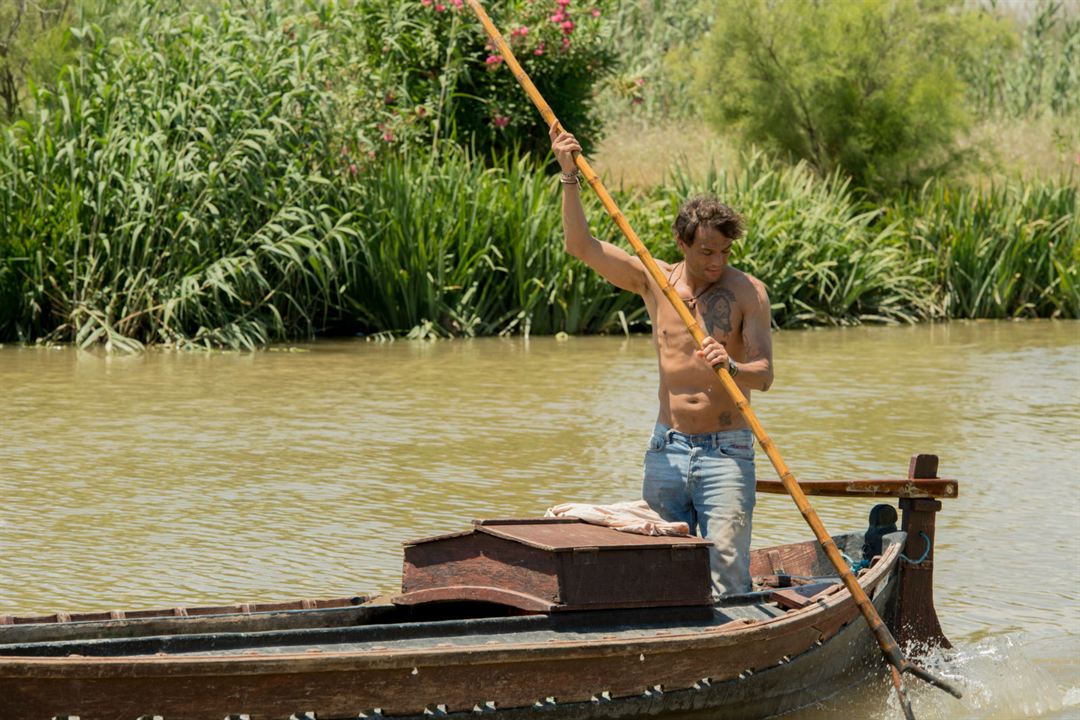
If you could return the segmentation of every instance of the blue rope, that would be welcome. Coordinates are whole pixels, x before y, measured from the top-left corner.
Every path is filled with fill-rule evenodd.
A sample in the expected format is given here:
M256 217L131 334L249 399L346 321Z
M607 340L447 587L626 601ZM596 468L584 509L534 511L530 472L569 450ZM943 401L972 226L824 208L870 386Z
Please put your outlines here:
M924 539L925 545L925 549L921 557L917 560L912 560L902 553L900 556L902 560L910 564L915 565L920 564L926 560L930 553L932 548L932 542L926 532L920 531L920 536Z

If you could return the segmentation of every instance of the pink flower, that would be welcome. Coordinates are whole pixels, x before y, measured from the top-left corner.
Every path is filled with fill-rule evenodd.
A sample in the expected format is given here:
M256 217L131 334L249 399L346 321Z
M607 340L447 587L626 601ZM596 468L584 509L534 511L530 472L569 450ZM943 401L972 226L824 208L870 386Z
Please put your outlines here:
M438 12L443 12L446 10L446 6L438 2L435 6L435 10Z
M496 65L504 61L501 55L490 55L485 60L486 64L491 65Z
M556 0L561 9L565 10L568 5L570 4L571 0Z
M382 137L384 141L389 142L393 142L395 138L391 131L384 132Z
M432 0L421 0L421 4L426 7L431 7L432 3Z
M358 171L356 164L350 164L349 167L349 171L351 175L357 175Z
M591 15L595 18L599 18L601 16L601 12L598 8L594 7L593 7L591 11Z
M557 24L561 23L568 19L569 16L561 9L549 17L550 22Z
M452 3L456 9L462 9L463 5L463 0L451 0Z
M524 37L528 35L529 29L527 26L520 26L512 31L511 35L517 37Z
M571 44L569 37L564 36L562 40L562 44L561 45L563 50L565 51L569 49Z
M637 78L636 83L639 87L643 87L646 83L645 79L643 78Z
M565 20L560 26L564 34L568 35L572 33L574 29L575 25L571 20Z
M544 43L542 40L534 51L534 55L539 56L543 55L545 51L546 47L545 41Z
M500 114L498 114L494 117L493 122L495 126L501 128L505 128L509 124L510 118Z

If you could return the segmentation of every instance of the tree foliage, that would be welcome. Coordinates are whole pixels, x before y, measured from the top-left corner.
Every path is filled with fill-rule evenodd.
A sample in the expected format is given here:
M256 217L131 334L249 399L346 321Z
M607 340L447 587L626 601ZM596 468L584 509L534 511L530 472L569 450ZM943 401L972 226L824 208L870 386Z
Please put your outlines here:
M709 118L723 129L735 129L746 139L778 153L805 160L824 175L838 170L850 176L858 187L880 190L918 183L958 159L953 140L969 121L964 109L962 84L954 67L955 49L973 37L966 30L972 15L948 0L853 0L849 2L779 2L775 0L718 0L715 30L707 41L697 75Z

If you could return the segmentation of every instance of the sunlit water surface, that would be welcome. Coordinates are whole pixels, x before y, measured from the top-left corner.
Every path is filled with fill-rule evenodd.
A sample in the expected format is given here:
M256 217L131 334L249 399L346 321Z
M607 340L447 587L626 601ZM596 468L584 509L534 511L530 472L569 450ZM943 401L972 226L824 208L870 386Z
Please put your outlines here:
M641 457L656 411L656 363L647 337L373 343L343 340L249 354L151 352L137 357L112 357L65 348L0 347L0 614L203 604L393 591L399 581L402 540L465 528L472 517L535 516L557 502L627 500L639 494ZM1080 322L1023 322L782 332L775 336L776 388L753 398L756 412L799 479L900 477L914 452L940 454L942 476L960 479L962 493L940 513L935 577L939 616L958 651L935 666L967 690L962 702L910 681L919 719L1080 718L1080 441ZM900 717L884 680L790 716L799 720ZM811 535L788 498L762 495L754 519L757 546L806 539ZM830 530L864 528L867 501L819 499L814 504ZM773 472L759 452L762 477Z

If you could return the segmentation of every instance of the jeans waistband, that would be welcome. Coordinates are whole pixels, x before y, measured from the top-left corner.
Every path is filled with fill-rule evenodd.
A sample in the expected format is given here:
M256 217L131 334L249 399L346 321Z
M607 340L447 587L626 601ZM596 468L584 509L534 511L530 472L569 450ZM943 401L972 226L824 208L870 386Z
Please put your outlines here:
M653 433L663 435L668 443L676 439L692 446L721 446L727 444L740 442L750 444L754 440L750 428L745 428L709 433L691 434L683 433L661 423L656 423Z

